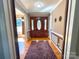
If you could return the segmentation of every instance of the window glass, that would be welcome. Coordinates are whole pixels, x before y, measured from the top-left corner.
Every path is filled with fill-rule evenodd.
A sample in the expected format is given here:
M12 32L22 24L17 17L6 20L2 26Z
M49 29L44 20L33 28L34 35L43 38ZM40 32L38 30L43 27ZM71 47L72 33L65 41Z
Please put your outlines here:
M32 26L31 24L32 27L32 30L34 30L34 20L32 20L31 22Z
M40 30L41 28L41 21L39 19L37 22L37 29Z
M44 20L44 30L48 29L47 28L47 20Z

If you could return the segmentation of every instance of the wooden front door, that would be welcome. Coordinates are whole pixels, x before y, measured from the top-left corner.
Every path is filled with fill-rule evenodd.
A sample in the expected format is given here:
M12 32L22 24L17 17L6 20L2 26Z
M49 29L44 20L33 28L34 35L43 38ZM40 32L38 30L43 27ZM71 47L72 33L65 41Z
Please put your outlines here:
M48 17L30 17L30 36L33 37L48 37Z

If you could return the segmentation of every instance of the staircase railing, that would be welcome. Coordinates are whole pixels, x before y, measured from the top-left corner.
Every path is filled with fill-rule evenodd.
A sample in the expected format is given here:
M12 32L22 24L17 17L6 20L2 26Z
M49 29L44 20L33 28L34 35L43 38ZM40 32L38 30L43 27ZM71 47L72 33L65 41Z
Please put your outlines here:
M59 49L61 52L63 49L63 43L64 39L63 36L55 32L51 31L51 38L55 44Z

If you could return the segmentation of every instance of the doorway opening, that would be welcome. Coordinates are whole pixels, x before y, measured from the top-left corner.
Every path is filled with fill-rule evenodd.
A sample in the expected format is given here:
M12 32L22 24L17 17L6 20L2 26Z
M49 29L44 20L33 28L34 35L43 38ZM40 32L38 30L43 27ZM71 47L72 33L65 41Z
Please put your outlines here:
M17 38L18 42L17 41L19 48L20 59L23 59L27 57L25 57L28 53L29 55L30 46L32 46L33 41L38 48L39 47L38 44L35 43L38 43L42 41L45 42L49 41L48 42L47 44L49 44L51 48L54 53L55 57L58 59L62 59L63 57L64 52L65 36L66 29L67 15L68 5L68 1L64 0L56 2L55 9L51 12L47 12L51 10L47 7L46 7L47 9L42 10L42 6L41 8L37 7L37 8L34 6L35 9L33 9L33 7L30 3L31 2L35 5L34 3L37 1L32 2L34 1L22 1L22 0L17 2L16 0L15 0L15 4L16 18L16 24L17 30L18 40ZM40 1L42 2L46 4L46 2L44 1ZM32 6L30 8L29 4ZM51 7L49 4L47 5L50 7ZM27 4L24 2L28 2ZM60 12L62 9L62 13ZM51 3L51 2L52 1L48 2ZM41 4L40 2L39 4ZM28 9L27 7L28 5ZM32 55L31 57L33 57ZM38 57L37 55L36 57ZM53 8L53 5L52 6Z
M24 13L20 10L16 8L15 7L16 17L16 21L17 33L17 42L18 40L17 44L18 42L19 51L20 59L24 59L23 58L25 51L25 34L26 36L25 32L26 26L25 27L26 21L26 17ZM18 48L17 47L17 49L18 49Z

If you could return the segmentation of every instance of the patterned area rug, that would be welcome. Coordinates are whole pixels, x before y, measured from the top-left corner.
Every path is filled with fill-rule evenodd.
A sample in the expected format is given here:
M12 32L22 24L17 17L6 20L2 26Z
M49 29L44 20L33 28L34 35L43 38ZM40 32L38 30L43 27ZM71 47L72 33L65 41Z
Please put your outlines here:
M32 41L31 45L25 57L25 59L56 59L56 57L53 52L47 41L41 41L35 42L37 41Z

